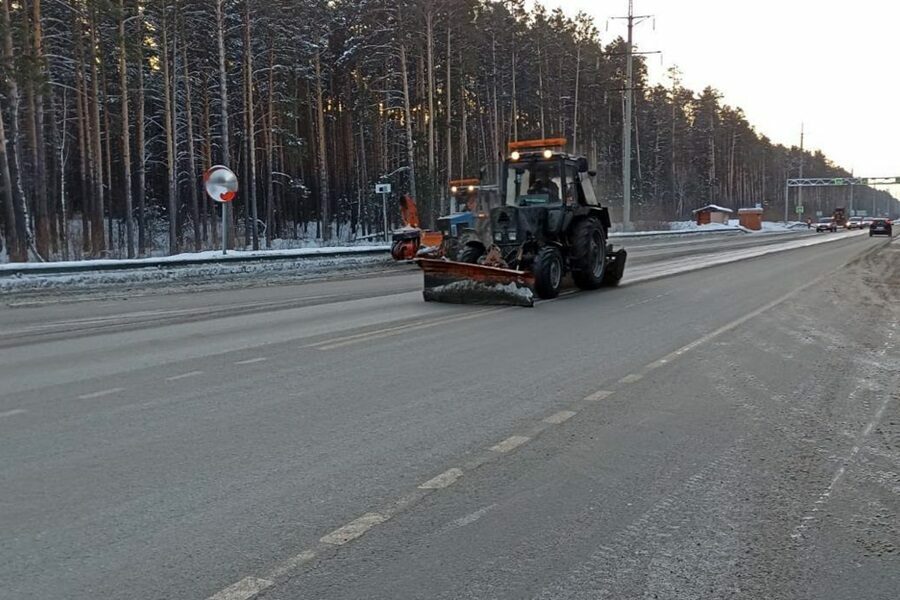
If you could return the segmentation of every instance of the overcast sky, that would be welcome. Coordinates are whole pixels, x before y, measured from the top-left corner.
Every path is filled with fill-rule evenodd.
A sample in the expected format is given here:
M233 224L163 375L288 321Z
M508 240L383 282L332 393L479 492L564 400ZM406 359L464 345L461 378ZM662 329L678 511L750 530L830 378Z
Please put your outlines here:
M682 72L684 85L697 91L710 84L723 93L725 103L742 107L755 128L780 144L799 144L801 121L806 125L806 148L819 149L844 168L854 169L857 176L900 176L900 52L900 0L635 0L635 14L655 14L655 29L649 20L635 29L635 40L643 50L663 50L663 59L652 56L647 59L654 82L663 80L667 68L676 64ZM540 0L549 7L561 6L570 15L582 10L596 17L597 25L605 42L626 32L623 21L610 21L606 32L607 18L627 14L627 0Z

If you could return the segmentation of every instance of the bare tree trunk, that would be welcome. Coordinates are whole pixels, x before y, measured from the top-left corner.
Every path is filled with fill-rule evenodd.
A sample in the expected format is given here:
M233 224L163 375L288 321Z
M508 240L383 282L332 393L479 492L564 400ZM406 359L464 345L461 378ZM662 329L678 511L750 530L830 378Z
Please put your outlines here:
M126 241L127 249L126 254L128 258L134 258L134 231L132 215L133 210L132 201L132 186L130 140L130 120L127 67L125 23L125 0L120 0L119 7L121 12L119 22L119 57L122 134L121 146L122 150L124 212L126 227Z
M201 222L198 187L201 175L197 172L196 162L194 132L194 117L192 107L192 91L187 50L188 45L184 44L182 49L183 71L185 98L185 117L187 128L187 146L190 189L190 202L193 230L193 247L195 252L202 251Z
M331 218L326 150L326 143L323 96L323 87L321 73L321 62L320 49L316 48L314 62L315 62L317 122L317 136L319 167L319 177L322 229L319 236L324 240L329 240L331 236Z
M406 50L405 46L401 44L399 51L399 57L401 65L401 73L404 102L404 116L406 136L407 159L410 170L410 195L416 200L416 193L415 152L412 124L412 120Z
M11 262L27 262L27 246L19 236L17 229L15 203L14 199L16 194L15 188L17 184L14 184L9 166L9 162L5 129L2 117L0 117L0 183L3 187L4 197L5 234L7 245L7 251Z
M460 178L465 177L465 173L468 151L467 96L466 91L465 80L462 75L460 78L460 129L459 160L459 174ZM460 65L463 66L462 57L462 53L460 53Z
M112 190L112 142L113 134L110 122L110 107L106 63L101 59L99 63L100 83L101 96L100 103L103 108L103 123L105 133L103 147L103 152L105 183L105 188L108 194L107 227L107 243L110 251L115 251L114 222L114 210ZM102 51L102 42L98 39L99 45Z
M428 163L429 185L430 191L434 191L435 171L435 123L434 100L435 85L433 52L434 42L434 12L430 2L425 14L426 34L427 78L428 114ZM429 197L429 206L433 198ZM433 211L433 206L428 207Z
M230 169L230 162L228 108L227 75L225 45L225 13L224 0L216 0L217 26L217 32L219 56L219 83L221 108L222 164ZM223 221L228 222L228 212L227 203L223 203ZM222 244L230 246L227 238Z
M576 68L575 80L574 101L573 130L573 154L578 154L578 118L581 64L581 48L580 43L577 49Z
M275 83L274 76L274 46L270 44L269 59L268 120L266 142L266 185L267 189L266 246L271 249L275 226L275 199L273 175L274 167L273 163L274 129L274 87Z
M10 135L8 143L4 140L3 149L6 159L5 164L9 172L8 181L5 185L7 192L7 205L12 215L10 226L15 232L16 245L10 244L10 259L19 262L26 262L28 258L28 247L33 244L28 226L28 211L24 192L21 185L21 171L19 163L21 148L18 125L20 100L18 85L13 64L14 52L10 14L10 2L4 1L2 5L2 19L4 36L3 45L3 64L6 72L7 98L9 105Z
M543 79L543 64L542 49L539 44L537 57L538 65L538 93L540 108L540 117L541 139L546 139L545 116L544 88Z
M513 140L518 142L518 117L517 94L517 53L514 48L512 53L511 70L512 83L511 90L511 113L510 118L512 129Z
M245 0L244 43L244 54L245 62L244 66L245 88L246 96L245 100L247 131L246 151L247 155L249 179L248 185L250 216L250 231L252 238L252 246L254 250L259 250L258 221L258 202L256 177L257 173L256 154L256 139L253 84L253 73L251 27L250 0Z
M177 223L178 211L176 179L174 121L172 80L170 70L170 58L167 20L165 15L162 20L162 65L164 105L165 140L166 144L167 192L168 224L168 251L170 255L177 254L179 250L178 224Z
M77 128L79 144L79 167L80 189L82 204L81 216L82 228L82 253L87 256L91 251L91 221L90 216L92 210L88 177L89 171L90 150L89 129L89 112L85 80L84 57L81 23L77 13L73 13L73 36L75 41L77 62L75 73L76 89L76 98Z
M203 115L204 147L203 168L204 172L212 166L213 162L213 143L211 127L210 87L204 84L203 89ZM210 202L204 198L203 206L204 222L204 240L211 240L213 247L218 247L219 242L218 235L217 219L214 205L210 207Z
M452 87L451 72L451 28L448 22L446 40L447 44L446 51L447 60L446 71L446 138L445 142L446 148L446 175L443 195L447 196L448 214L455 212L455 207L452 206L453 201L449 193L449 182L452 178L452 98L451 91Z
M53 232L54 238L54 246L59 249L63 260L69 260L70 256L69 250L68 235L69 204L66 192L65 172L66 152L66 137L64 133L66 129L68 117L68 90L63 90L62 95L62 128L56 120L57 113L54 96L51 95L51 112L54 116L51 127L52 141L56 150L54 164L55 168L53 182L59 202L56 206L56 218L50 222L56 227Z
M92 254L97 257L105 254L107 249L103 222L105 210L102 142L101 137L99 77L97 66L97 52L98 38L96 28L96 8L91 12L89 27L90 36L89 53L89 62L91 66L92 94L91 117L92 121L93 169L94 196L91 231L92 237Z
M38 75L29 79L29 93L33 119L28 122L32 129L30 137L33 144L34 194L35 241L37 254L46 259L50 257L50 228L49 223L47 173L46 164L44 97L43 87L45 83L46 70L43 52L43 44L41 0L32 0L32 29L33 53L32 57Z
M143 42L138 44L137 66L138 82L138 92L136 112L136 133L137 167L137 195L138 253L143 256L147 250L146 229L146 200L146 158L145 125L145 101ZM144 30L144 23L142 15L142 11L138 10L138 38L143 40Z

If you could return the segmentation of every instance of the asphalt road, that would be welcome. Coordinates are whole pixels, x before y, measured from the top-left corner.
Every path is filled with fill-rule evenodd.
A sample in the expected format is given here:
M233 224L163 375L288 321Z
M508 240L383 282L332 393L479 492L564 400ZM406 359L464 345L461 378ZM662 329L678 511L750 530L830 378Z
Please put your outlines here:
M897 393L900 359L895 346L900 253L885 240L841 233L833 241L682 274L705 255L634 261L631 283L614 290L575 294L528 309L425 305L415 289L420 274L402 272L300 284L69 303L56 298L0 309L0 597L5 598L307 598L895 598L900 585L900 410Z

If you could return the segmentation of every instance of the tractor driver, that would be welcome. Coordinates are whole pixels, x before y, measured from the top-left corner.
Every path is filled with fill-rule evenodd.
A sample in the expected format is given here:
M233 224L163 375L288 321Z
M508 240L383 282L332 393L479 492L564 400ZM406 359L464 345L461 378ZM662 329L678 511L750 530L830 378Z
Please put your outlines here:
M547 182L537 177L529 188L528 195L547 195L549 198L549 202L557 202L559 198L559 192L558 187L555 182L551 181Z

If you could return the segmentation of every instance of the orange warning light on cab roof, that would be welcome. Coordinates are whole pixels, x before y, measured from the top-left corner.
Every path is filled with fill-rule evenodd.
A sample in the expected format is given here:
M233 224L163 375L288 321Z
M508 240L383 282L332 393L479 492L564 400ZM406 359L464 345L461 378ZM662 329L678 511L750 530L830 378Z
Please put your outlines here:
M460 187L477 186L481 183L480 179L475 178L466 179L452 180L449 183L451 187Z
M526 140L513 142L509 142L508 147L509 151L519 150L536 149L559 148L565 147L567 144L567 138L546 138L548 139Z

